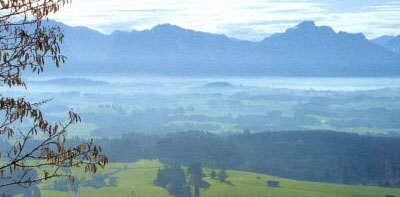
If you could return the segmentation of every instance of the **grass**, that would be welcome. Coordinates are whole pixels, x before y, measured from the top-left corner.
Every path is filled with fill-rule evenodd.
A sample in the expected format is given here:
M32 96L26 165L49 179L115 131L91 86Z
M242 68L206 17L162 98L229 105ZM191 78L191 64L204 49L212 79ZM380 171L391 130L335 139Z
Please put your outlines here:
M356 186L350 186L335 184L318 183L299 181L279 178L271 176L235 171L228 171L229 179L228 177L229 184L225 183L221 183L217 180L208 178L207 181L212 185L209 190L203 192L204 196L235 196L239 197L243 196L288 197L339 197L364 196L370 197L375 196L381 196L383 197L388 194L396 195L400 195L400 189L393 189L376 187ZM279 181L282 186L279 188L275 188L267 187L267 180Z
M385 195L393 195L400 196L400 189L364 186L351 186L335 184L317 183L284 179L266 175L236 171L227 171L228 175L227 183L222 183L217 180L210 178L210 170L206 169L205 171L207 175L205 180L212 185L209 189L201 191L202 196L213 197L248 197L252 196L269 197L363 197L385 197ZM157 161L147 161L143 160L135 163L112 163L105 169L97 173L109 173L119 169L124 169L116 174L118 178L118 182L116 187L107 187L96 190L95 188L81 187L81 191L80 196L89 196L104 197L109 196L118 197L122 196L151 197L159 197L170 196L165 189L153 185L154 178L155 180L157 169L163 165ZM41 185L43 196L52 196L57 197L74 196L74 193L60 192L49 190L45 190L46 185L51 185L53 182L48 182ZM272 188L267 186L268 180L279 181L282 186L279 188ZM89 174L85 174L80 170L74 170L73 174L79 174L78 178L84 178L88 179L93 175Z
M118 169L125 169L115 175L118 177L118 187L105 187L97 190L96 188L82 187L80 189L80 196L85 196L108 197L112 196L117 197L125 197L123 196L131 197L133 193L138 197L141 196L152 196L156 197L169 196L168 192L164 189L153 185L152 183L156 175L157 170L161 165L161 163L154 161L141 161L134 163L113 163L108 166L104 169L98 171L98 173L110 173ZM49 190L45 190L46 186L53 184L53 182L49 182L41 185L42 191L42 196L52 196L56 197L71 196L75 196L71 191L70 193L64 192L60 192ZM80 169L76 169L72 172L76 177L80 179L84 178L87 180L91 178L93 174L86 174Z

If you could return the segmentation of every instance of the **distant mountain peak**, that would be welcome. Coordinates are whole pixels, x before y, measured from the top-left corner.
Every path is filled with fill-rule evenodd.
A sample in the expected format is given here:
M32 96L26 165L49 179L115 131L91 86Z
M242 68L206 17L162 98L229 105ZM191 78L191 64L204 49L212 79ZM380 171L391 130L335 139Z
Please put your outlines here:
M184 30L184 29L178 26L167 23L163 24L160 24L155 26L150 30L153 32L166 32L175 31Z
M286 33L287 32L306 32L317 31L315 30L319 29L323 27L316 26L314 21L304 21L295 26L291 28L287 29Z
M372 42L385 48L389 50L390 51L400 54L400 35L396 36L382 36L371 40Z
M336 33L334 31L331 27L327 26L316 26L315 22L313 21L304 21L293 27L286 30L286 33L305 34L311 35L313 34L332 35Z
M315 28L316 26L314 21L304 21L300 23L294 28Z
M362 33L351 33L340 31L338 34L338 35L343 37L347 37L354 40L367 40L364 34Z

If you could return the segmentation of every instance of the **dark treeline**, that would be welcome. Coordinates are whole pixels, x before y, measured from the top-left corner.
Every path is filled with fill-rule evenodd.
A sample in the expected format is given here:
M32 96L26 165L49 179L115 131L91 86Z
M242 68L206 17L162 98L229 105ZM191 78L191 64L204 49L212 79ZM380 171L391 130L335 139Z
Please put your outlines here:
M158 169L156 178L153 183L158 186L166 188L169 192L171 194L177 197L191 197L194 190L194 197L200 197L200 188L208 189L211 185L202 179L206 176L203 171L202 164L198 162L190 164L187 169L185 174L184 170L179 166L165 166L162 168Z
M184 170L180 167L178 166L174 166L168 167L169 166L158 169L157 173L157 177L154 181L154 184L158 186L166 188L170 194L171 194L178 197L182 197L191 196L192 191L191 190L191 186L190 188L187 184L186 177Z
M220 135L198 131L172 133L163 136L144 134L129 134L117 139L97 139L96 143L100 143L112 162L132 162L142 159L158 159L167 165L189 165L194 162L200 162L205 166L216 165L216 167L233 170L240 170L273 175L292 179L323 182L329 182L349 184L361 184L394 187L400 186L400 138L377 137L327 131L295 131L252 133L246 132L238 134L226 135Z

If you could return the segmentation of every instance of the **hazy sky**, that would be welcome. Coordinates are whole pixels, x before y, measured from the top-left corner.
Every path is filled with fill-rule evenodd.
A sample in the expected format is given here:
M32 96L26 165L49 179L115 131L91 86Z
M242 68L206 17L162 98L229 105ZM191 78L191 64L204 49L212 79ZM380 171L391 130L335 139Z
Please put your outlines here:
M76 25L87 26L105 33L110 33L115 30L129 31L134 29L139 30L148 29L158 24L167 23L174 24L182 27L201 31L225 34L232 37L249 40L259 40L273 33L282 32L286 29L295 25L304 20L314 20L317 25L328 25L333 27L336 31L361 32L372 38L382 35L400 35L400 0L297 0L209 0L73 0L72 4L66 6L52 18L70 25Z

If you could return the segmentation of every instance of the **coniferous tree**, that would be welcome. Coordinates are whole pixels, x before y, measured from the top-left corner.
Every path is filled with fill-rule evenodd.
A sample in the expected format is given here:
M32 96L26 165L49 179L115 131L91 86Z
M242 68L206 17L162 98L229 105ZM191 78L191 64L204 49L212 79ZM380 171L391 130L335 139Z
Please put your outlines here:
M217 175L215 170L212 170L211 175L210 173L211 178L215 179Z
M200 189L202 185L203 180L202 179L204 176L203 169L202 171L202 166L200 162L195 162L197 163L192 163L188 168L188 172L190 175L190 183L193 185L194 189L194 193L195 197L200 197Z
M185 192L186 180L186 176L184 172L181 167L177 166L174 166L170 167L164 167L159 169L157 173L157 177L154 181L154 184L158 186L163 187L167 189L169 193L175 196L180 197L184 196Z
M225 182L227 177L228 177L228 176L225 169L223 168L221 168L219 174L218 173L218 178L220 182Z
M185 186L184 189L184 197L192 197L192 188L189 184Z

